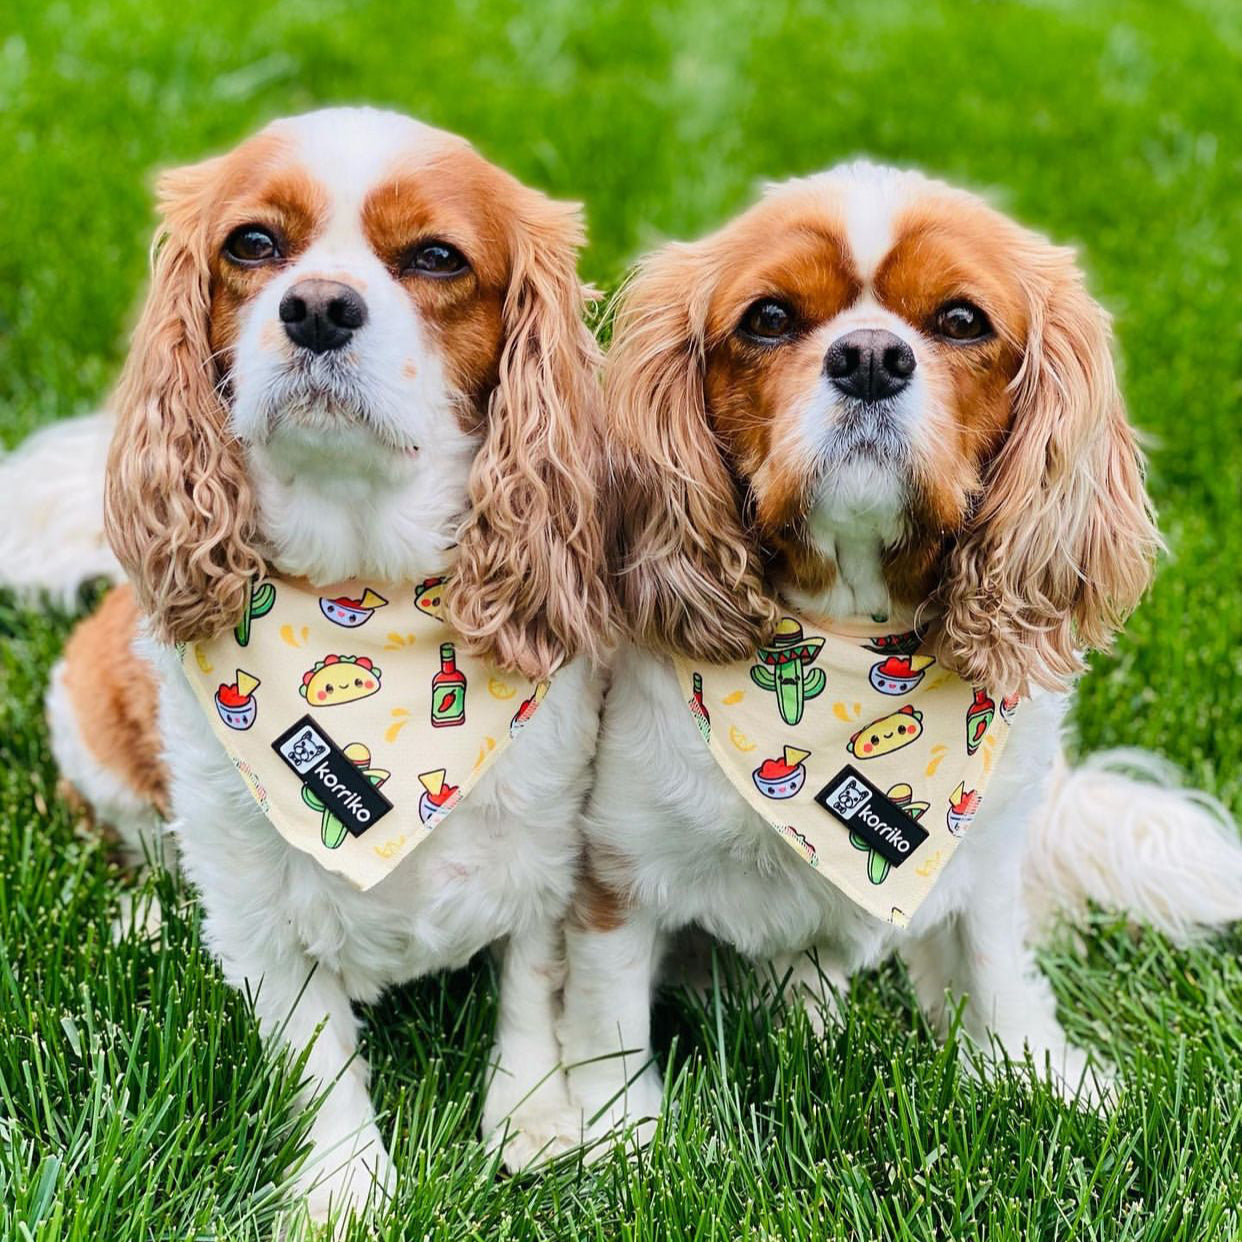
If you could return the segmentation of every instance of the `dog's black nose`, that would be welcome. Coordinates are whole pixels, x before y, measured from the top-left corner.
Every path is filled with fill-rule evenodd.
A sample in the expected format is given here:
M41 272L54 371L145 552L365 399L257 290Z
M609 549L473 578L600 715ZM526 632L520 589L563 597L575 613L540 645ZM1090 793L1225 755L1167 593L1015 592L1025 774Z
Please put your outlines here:
M318 354L343 347L367 320L367 307L361 295L346 283L322 279L307 279L297 283L286 292L279 305L279 316L291 341Z
M869 403L894 396L906 387L916 367L915 355L909 345L891 332L875 329L859 329L841 336L828 348L824 368L833 385L843 394Z

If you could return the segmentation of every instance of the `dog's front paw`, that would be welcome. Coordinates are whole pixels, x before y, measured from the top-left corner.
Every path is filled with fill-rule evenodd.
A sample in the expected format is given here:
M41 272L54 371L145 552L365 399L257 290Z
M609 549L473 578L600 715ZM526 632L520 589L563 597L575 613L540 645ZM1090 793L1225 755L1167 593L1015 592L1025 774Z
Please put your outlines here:
M567 1104L551 1107L522 1107L484 1130L484 1140L490 1152L500 1152L503 1165L511 1174L535 1169L580 1146L583 1140L581 1113Z
M619 1142L646 1148L654 1135L663 1104L663 1083L657 1066L653 1063L648 1065L633 1081L611 1092L599 1083L589 1084L571 1077L571 1092L579 1109L582 1120L582 1139L587 1148L587 1161L598 1160L609 1153Z
M1066 1102L1084 1110L1107 1110L1115 1100L1116 1080L1113 1069L1092 1059L1084 1050L1066 1041L1060 1046L1050 1049L1029 1049L1037 1074Z
M350 1144L326 1148L318 1142L298 1175L297 1190L304 1196L310 1218L316 1223L330 1225L333 1238L346 1236L351 1217L361 1217L380 1209L392 1198L396 1188L396 1172L377 1129L371 1126L369 1132Z
M505 1169L516 1172L536 1167L579 1145L581 1137L577 1111L571 1105L566 1075L562 1067L554 1061L538 1075L534 1067L550 1061L550 1055L540 1050L524 1063L522 1072L513 1069L517 1057L500 1058L489 1082L483 1109L482 1128L485 1143L490 1151L500 1151Z

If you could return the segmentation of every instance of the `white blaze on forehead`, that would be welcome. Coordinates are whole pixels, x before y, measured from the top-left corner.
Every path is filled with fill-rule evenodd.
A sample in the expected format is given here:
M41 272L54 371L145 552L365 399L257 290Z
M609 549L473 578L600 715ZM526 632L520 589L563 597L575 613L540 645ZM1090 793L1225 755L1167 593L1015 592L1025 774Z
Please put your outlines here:
M431 157L447 149L469 147L465 140L400 114L371 108L330 108L275 122L270 129L292 140L299 162L328 192L331 205L329 232L356 226L367 195L391 173L397 163Z
M859 160L835 168L807 180L822 189L831 206L832 212L843 220L846 244L856 271L864 284L869 284L882 262L896 243L896 226L901 213L918 191L927 185L927 180L921 173Z

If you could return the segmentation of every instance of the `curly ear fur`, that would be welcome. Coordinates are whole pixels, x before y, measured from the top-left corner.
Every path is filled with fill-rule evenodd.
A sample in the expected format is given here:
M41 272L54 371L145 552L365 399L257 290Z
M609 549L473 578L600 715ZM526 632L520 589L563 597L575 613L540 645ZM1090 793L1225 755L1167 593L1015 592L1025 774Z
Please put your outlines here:
M576 258L584 237L577 206L551 202L536 192L519 188L511 273L503 309L504 343L497 384L490 398L484 442L473 464L469 487L470 510L459 535L459 552L446 603L455 626L472 647L500 664L540 678L579 653L598 659L607 645L611 620L605 573L603 487L606 481L601 432L598 348L582 317L586 293L577 276Z
M672 244L644 260L620 297L611 349L605 367L606 422L621 506L621 561L617 583L624 624L636 638L656 648L716 662L739 659L750 653L779 619L776 603L767 591L760 548L743 522L737 488L707 417L703 380L706 350L706 321L715 268L701 246Z
M1013 382L1013 427L989 469L978 510L967 532L949 554L940 596L945 654L963 676L1002 692L1024 691L1034 684L1058 689L1082 669L1081 649L1104 648L1150 583L1153 559L1161 544L1145 489L1142 457L1124 411L1111 356L1109 316L1087 295L1072 253L1027 234L1019 254L1030 305L1030 324L1023 363Z
M232 626L243 611L248 581L265 567L252 547L253 503L241 451L227 427L228 414L217 393L218 376L209 340L210 278L208 206L225 160L217 159L166 174L158 184L163 223L154 240L152 283L116 394L117 426L109 457L105 494L105 529L158 639L191 642Z

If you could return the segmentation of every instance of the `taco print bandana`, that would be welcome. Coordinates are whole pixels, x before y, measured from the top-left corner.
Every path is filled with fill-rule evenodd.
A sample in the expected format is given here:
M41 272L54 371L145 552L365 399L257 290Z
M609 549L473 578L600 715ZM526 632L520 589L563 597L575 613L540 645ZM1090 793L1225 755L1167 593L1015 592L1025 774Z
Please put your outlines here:
M365 891L393 871L449 814L535 712L549 686L500 671L464 653L440 614L445 578L399 585L351 581L320 589L301 581L272 578L252 584L246 612L236 629L205 642L178 645L180 664L213 730L266 817L285 840Z
M873 626L819 626L785 615L770 642L748 660L720 666L673 660L687 705L719 766L742 796L805 862L869 913L904 927L931 889L981 805L989 779L1001 757L1018 698L998 700L987 688L969 685L923 652L919 633L891 634Z

